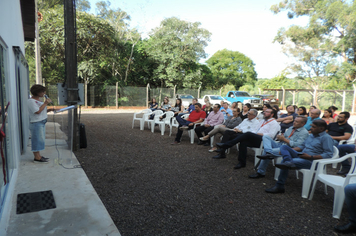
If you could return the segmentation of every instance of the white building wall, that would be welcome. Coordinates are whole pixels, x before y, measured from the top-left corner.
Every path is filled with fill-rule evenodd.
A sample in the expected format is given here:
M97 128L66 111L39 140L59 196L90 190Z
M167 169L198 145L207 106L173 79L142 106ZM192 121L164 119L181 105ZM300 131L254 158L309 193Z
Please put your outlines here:
M5 235L5 228L8 223L10 210L12 206L11 204L11 200L15 183L17 178L17 168L21 154L20 151L18 119L17 108L16 80L15 65L15 58L13 48L15 46L19 47L24 55L25 54L24 43L24 36L22 22L20 0L0 0L0 39L5 46L7 51L5 56L6 78L6 92L7 100L11 102L8 112L8 125L7 133L11 136L10 143L10 147L8 151L8 158L12 159L9 163L9 170L12 169L10 173L9 180L6 191L5 198L0 217L0 235Z

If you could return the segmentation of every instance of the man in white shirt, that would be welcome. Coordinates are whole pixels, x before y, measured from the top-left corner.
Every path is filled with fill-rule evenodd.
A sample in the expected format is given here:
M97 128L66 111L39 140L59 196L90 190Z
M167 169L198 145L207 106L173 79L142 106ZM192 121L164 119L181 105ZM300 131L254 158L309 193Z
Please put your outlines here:
M273 117L276 111L272 109L267 109L264 113L264 119L260 121L257 130L249 132L244 133L229 141L224 143L217 143L217 146L221 148L221 152L220 153L226 149L231 147L240 142L238 159L239 163L233 169L239 169L245 167L246 165L247 147L260 147L261 142L264 135L267 135L273 139L276 135L280 129L280 126L277 121Z
M254 109L251 109L247 114L248 118L243 120L242 123L241 123L232 130L226 130L223 135L221 142L224 143L234 139L235 138L240 135L247 132L255 132L259 127L259 122L256 118L258 111ZM222 153L219 149L215 151L220 153L212 158L217 159L226 158L225 151L224 149Z

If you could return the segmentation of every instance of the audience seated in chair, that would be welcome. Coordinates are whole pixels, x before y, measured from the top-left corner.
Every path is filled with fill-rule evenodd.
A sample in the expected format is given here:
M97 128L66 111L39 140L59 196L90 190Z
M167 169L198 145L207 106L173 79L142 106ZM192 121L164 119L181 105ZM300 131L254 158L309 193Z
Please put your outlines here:
M202 132L203 132L206 134L213 130L215 126L220 125L224 122L224 116L222 112L220 110L220 104L215 104L213 107L213 111L211 112L210 113L204 121L204 124L195 128L195 132L198 138L199 138L203 137ZM210 140L203 140L205 141L199 140L198 145L202 145L209 146L210 144Z
M176 119L179 124L179 125L175 140L172 144L171 142L172 145L179 144L180 144L182 134L184 129L190 129L194 128L194 124L203 122L206 116L206 113L201 109L201 105L200 103L196 103L195 105L195 109L191 112L187 120L178 115L176 118Z
M251 105L248 103L246 103L242 108L242 113L241 111L240 116L242 120L242 121L247 118L248 118L248 113L251 108Z
M157 109L158 107L158 103L157 103L155 98L152 98L151 102L149 104L149 108L153 111Z
M282 163L274 165L281 170L278 179L274 187L264 190L268 193L284 193L285 189L284 185L288 176L288 171L298 169L310 169L313 161L319 159L331 158L333 154L333 139L326 132L327 125L325 121L321 119L312 121L311 130L311 135L305 140L303 144L297 147L292 148L288 145L284 145L280 147L280 153L283 158Z
M180 116L181 116L185 114L190 114L194 109L195 111L195 104L197 104L197 100L195 97L193 100L192 98L192 103L190 104L186 110L179 114L177 115Z
M310 112L309 111L309 115L306 125L304 127L309 131L311 127L312 122L315 120L321 119L320 116L321 112L320 110L315 108L313 110L312 107L313 107L312 105Z
M206 103L203 108L203 109L206 113L206 117L207 116L213 111L213 107L211 103L210 102L206 102Z
M287 114L284 114L280 116L281 117L277 119L277 122L280 122L281 129L281 133L284 133L286 129L292 126L294 120L297 115L294 111L295 111L294 107L291 105L286 106Z
M220 107L220 111L223 113L224 117L224 121L225 120L230 116L233 116L232 111L228 106L228 103L227 102L223 102L223 104L221 108Z
M276 111L272 109L267 109L264 113L264 119L260 121L258 125L257 124L257 128L249 132L243 133L238 135L233 139L227 142L217 143L217 145L220 149L220 154L213 158L225 158L225 150L239 143L240 143L239 150L238 159L239 163L233 169L238 169L242 168L246 166L247 147L260 147L263 135L267 135L274 138L280 129L279 125L275 118L272 118L276 115Z
M303 106L302 106L298 108L298 110L297 114L303 116L308 117L308 114L305 107Z
M264 148L263 156L256 156L262 159L260 164L256 173L249 176L251 178L260 178L265 176L266 171L267 167L271 160L275 157L280 156L280 146L286 145L292 148L299 146L304 143L304 142L310 134L304 127L308 118L304 116L297 116L293 123L293 127L291 127L282 135L277 135L276 139L280 142L274 141L270 136L264 135L262 139Z
M176 98L176 102L174 107L171 107L171 111L174 112L174 116L175 118L178 114L183 112L184 111L184 107L182 103L182 101L179 97L177 100ZM163 117L164 119L166 115L165 114L161 116L160 118L162 121Z
M264 104L262 110L262 111L259 115L258 113L257 119L259 120L263 120L264 118L264 112L268 109L273 109L270 104Z
M334 118L332 118L332 111L330 109L326 109L325 108L324 113L322 117L323 120L328 124L336 122Z
M239 125L242 121L242 120L239 115L240 113L240 109L238 108L234 108L233 111L233 116L228 117L228 119L224 121L224 123L223 124L214 126L214 129L211 131L205 136L200 138L201 141L207 141L211 138L210 137L214 136L214 140L213 145L215 145L217 141L221 136L217 134L221 134L222 135L225 131L230 130L231 130ZM214 147L208 151L211 152L212 152L216 150L218 148Z

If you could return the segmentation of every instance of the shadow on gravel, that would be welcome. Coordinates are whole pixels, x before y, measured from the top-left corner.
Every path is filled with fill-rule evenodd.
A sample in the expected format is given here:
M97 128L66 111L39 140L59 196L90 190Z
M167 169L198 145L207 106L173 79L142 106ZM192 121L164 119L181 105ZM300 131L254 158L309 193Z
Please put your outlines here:
M265 178L255 180L247 178L253 171L253 151L249 152L247 167L239 170L234 170L233 166L237 163L237 152L234 148L226 159L216 160L211 158L214 154L209 153L207 147L189 144L187 132L183 134L181 145L171 146L176 132L175 127L170 138L168 130L162 137L157 126L153 134L145 127L145 131L140 131L138 121L132 130L132 114L82 114L81 122L86 125L88 148L79 150L75 153L89 178L122 235L287 235L336 235L332 229L339 222L332 217L333 191L330 187L328 196L323 193L323 186L319 184L315 192L314 200L310 201L301 197L302 175L297 180L294 172L291 172L286 186L286 193L274 195L263 192L266 188L274 185L274 168L270 165ZM345 208L342 213L341 224L347 221L348 213Z

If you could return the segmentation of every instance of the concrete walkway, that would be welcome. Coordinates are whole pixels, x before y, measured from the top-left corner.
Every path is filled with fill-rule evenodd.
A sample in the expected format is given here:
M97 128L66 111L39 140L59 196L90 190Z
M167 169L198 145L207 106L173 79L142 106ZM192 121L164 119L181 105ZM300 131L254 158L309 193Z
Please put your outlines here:
M53 123L47 122L46 149L40 153L46 157L50 158L49 164L34 163L32 154L29 147L26 155L21 159L19 167L19 173L15 187L12 203L9 225L7 229L7 235L37 235L35 236L48 235L64 236L73 235L106 235L115 236L120 234L102 202L91 184L84 171L80 167L76 158L68 148L65 140L61 139L51 139L53 127ZM52 190L56 205L56 208L32 213L16 214L16 210L17 194L24 193L41 191ZM56 137L66 137L58 128Z

